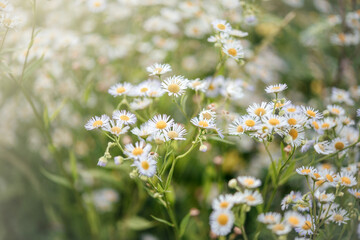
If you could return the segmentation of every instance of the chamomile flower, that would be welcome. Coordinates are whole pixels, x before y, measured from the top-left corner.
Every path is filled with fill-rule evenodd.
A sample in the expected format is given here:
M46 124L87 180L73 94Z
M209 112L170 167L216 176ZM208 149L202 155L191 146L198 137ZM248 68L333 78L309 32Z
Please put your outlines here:
M125 149L124 154L133 159L138 160L142 158L146 157L151 150L151 145L147 143L144 141L138 141L140 142L136 142L135 145L134 145L130 143L126 145L125 144Z
M339 225L344 224L346 224L346 220L347 221L351 220L347 217L347 211L341 208L337 208L337 209L332 210L329 220Z
M171 117L165 114L162 115L160 114L153 117L153 118L149 120L149 125L154 133L156 131L161 131L168 130L172 125L174 121Z
M321 192L318 190L317 190L314 195L317 200L321 203L329 203L334 201L335 199L335 198L334 194L330 193L326 193L325 191Z
M213 25L214 29L220 32L222 32L229 33L232 29L230 24L224 20L220 20L218 19L212 22L212 27Z
M337 174L336 178L336 182L340 183L341 186L350 187L351 187L357 184L356 178L352 175L346 172L341 172Z
M360 199L360 190L358 189L348 189L348 192L355 197L355 198Z
M213 200L212 204L212 208L215 210L231 210L231 209L233 206L233 196L231 194L227 194L225 195L221 195L217 198Z
M119 83L114 85L109 88L108 93L115 97L124 95L128 95L128 94L131 90L133 87L130 83L126 83L126 82L124 83Z
M227 43L223 45L222 49L225 54L234 59L237 60L241 58L244 58L244 53L243 48L240 42L238 41L234 41L236 42Z
M333 152L341 151L342 150L346 147L348 146L348 141L347 143L346 139L340 138L336 138L332 140L330 144L330 147L332 147Z
M143 109L149 106L152 102L152 100L148 98L137 98L133 100L129 105L132 110L138 110Z
M272 130L278 131L276 130L278 130L286 124L286 119L283 117L276 115L273 114L266 116L263 118L263 122Z
M341 107L337 105L329 105L328 104L327 109L331 114L338 116L346 114L345 113L345 112L344 108Z
M151 86L156 85L157 85L158 81L152 80L148 80L143 82L142 82L138 85L137 86L132 88L132 92L128 95L134 96L138 96L142 97L147 96L151 88Z
M349 117L345 116L341 116L336 119L336 125L338 125L338 127L342 130L343 127L346 126L351 126L355 124L354 120L353 120Z
M288 223L293 228L302 226L302 225L305 221L305 220L304 216L295 211L289 211L285 213L284 217L284 221Z
M244 37L248 36L248 33L246 32L240 31L242 30L236 30L234 29L230 31L230 35L237 37Z
M242 185L247 188L256 188L260 186L261 184L261 180L255 178L250 176L241 176L237 178L237 179L241 185Z
M336 185L336 175L333 171L329 170L325 169L327 170L323 170L319 172L319 173L323 179L331 185L334 186Z
M260 118L265 115L270 114L272 112L272 108L271 108L270 104L266 103L267 102L263 102L260 104L255 103L247 108L247 113L251 116L256 117L260 117Z
M336 169L333 164L329 163L321 163L319 164L315 167L319 170L317 171L323 172L327 172L325 171L331 172L335 172L336 170Z
M271 225L269 225L268 228L269 229L274 233L279 236L288 234L291 230L292 229L290 225L285 222L281 222Z
M92 130L98 128L102 128L106 127L109 124L110 118L106 115L105 114L100 117L96 116L91 118L85 125L86 130Z
M215 120L216 116L216 112L212 110L207 110L203 109L199 114L199 118L202 119L211 120Z
M301 236L305 236L314 234L313 233L314 227L312 223L314 222L311 218L310 214L305 217L305 221L304 221L301 226L295 228L295 231Z
M302 194L300 192L296 192L292 191L282 199L281 204L281 208L283 211L287 209L290 205L291 204L298 201L302 199Z
M253 117L249 115L245 115L241 117L242 122L245 127L245 131L254 130L255 130L255 127L259 124L259 120L258 122L257 118Z
M245 125L242 122L240 118L238 118L234 120L230 125L228 131L229 129L229 134L231 135L235 135L239 136L243 134L244 134L245 129Z
M91 12L95 12L95 13L104 11L106 7L106 0L88 0L87 3L88 7Z
M288 105L283 108L283 109L285 112L286 113L290 115L295 114L297 114L301 112L301 109L299 107L292 104L288 104Z
M186 135L186 130L183 125L175 123L169 128L164 130L164 135L167 140L186 140L186 138L184 138L184 135Z
M336 122L331 118L325 118L319 121L318 122L319 125L321 130L327 130L331 129L335 126Z
M155 63L155 64L148 67L146 69L149 73L150 76L158 75L159 76L171 71L173 70L169 64L163 64Z
M188 80L186 79L182 76L173 76L168 78L162 82L162 89L169 93L167 94L170 96L178 97L184 94L186 89L187 89L188 84Z
M150 127L148 123L145 123L140 126L141 127L136 127L131 130L131 132L135 135L139 137L139 139L146 139L151 135L153 131L151 127Z
M323 116L319 111L314 109L315 108L309 107L301 106L302 112L310 119L321 119Z
M189 88L190 88L196 91L200 91L205 92L207 87L207 82L203 81L200 80L200 79L197 79L189 81L189 85L188 83Z
M194 125L201 128L206 129L215 129L216 127L216 126L212 119L209 120L196 117L192 118L190 122Z
M218 96L222 87L224 84L225 80L223 76L219 75L214 78L210 77L205 80L207 82L207 86L208 86L205 93L206 95L207 96L213 98Z
M284 91L286 88L287 90L287 85L285 84L277 84L275 85L271 85L266 87L265 89L266 93L278 93Z
M339 103L345 103L349 105L353 105L354 103L354 102L351 98L349 91L348 91L341 89L336 88L332 88L331 99L332 102Z
M239 192L236 194L241 193L234 199L237 199L237 202L235 203L244 203L250 206L255 206L263 203L263 199L261 194L257 191L253 191L246 189L243 193Z
M9 13L2 13L0 17L0 26L4 27L5 28L12 29L16 29L21 23L21 19L19 17Z
M128 126L126 126L124 127L122 122L118 120L115 121L111 120L110 119L110 124L106 125L103 129L117 136L127 133L130 127Z
M152 134L152 139L157 145L161 145L167 141L169 140L165 137L165 136L163 131L157 131Z
M341 172L343 172L347 173L351 175L353 175L357 174L358 169L357 164L358 163L353 163L355 164L351 164L345 167L343 167L341 168Z
M1 11L4 12L12 12L13 10L13 6L10 4L9 3L7 0L0 0L0 13Z
M131 125L135 124L137 120L136 116L132 113L129 112L125 110L117 110L113 112L113 114L112 118L117 120L121 123L125 125Z
M260 213L262 214L258 215L257 220L262 223L267 224L273 224L280 223L281 219L281 215L278 213L272 212L268 212L266 213Z
M286 114L285 116L286 122L289 126L294 127L298 127L302 126L306 123L307 119L307 117L302 114Z
M231 232L231 230L233 226L235 218L233 214L230 210L219 210L212 212L210 216L210 223L211 231L217 235L222 236L226 235Z
M132 166L136 166L138 170L140 175L145 175L143 176L151 177L155 175L156 173L157 166L157 162L151 157L144 157L137 160L136 159L132 165Z

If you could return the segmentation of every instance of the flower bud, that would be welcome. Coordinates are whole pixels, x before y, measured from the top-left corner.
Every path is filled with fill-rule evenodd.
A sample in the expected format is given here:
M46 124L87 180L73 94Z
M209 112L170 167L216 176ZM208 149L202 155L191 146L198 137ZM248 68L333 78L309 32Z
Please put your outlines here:
M105 167L107 163L108 162L106 157L102 156L104 157L99 158L97 165L101 167Z
M129 175L131 179L133 179L137 177L138 175L138 173L136 169L134 169Z
M202 144L199 149L201 152L206 152L208 148L207 147L206 145Z
M200 210L196 208L191 208L190 211L190 216L195 217L199 215L200 214Z
M231 179L228 183L229 188L235 189L237 186L237 180L233 178L234 179Z
M117 165L119 165L123 163L124 159L122 156L118 156L114 157L114 163Z

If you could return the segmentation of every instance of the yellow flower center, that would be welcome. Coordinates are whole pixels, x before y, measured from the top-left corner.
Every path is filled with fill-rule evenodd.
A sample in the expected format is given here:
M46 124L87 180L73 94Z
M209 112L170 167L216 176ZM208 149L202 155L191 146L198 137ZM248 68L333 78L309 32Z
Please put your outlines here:
M251 119L249 119L245 121L245 125L249 127L253 127L255 125L255 121Z
M243 127L240 125L237 127L237 132L239 132L239 133L244 131Z
M161 120L156 123L156 128L161 129L165 129L167 125L167 123L165 121Z
M100 7L101 6L101 2L97 1L95 1L94 4L95 7Z
M257 108L254 112L257 116L261 116L265 114L266 114L266 110L263 108Z
M324 123L320 126L323 128L329 128L330 126L330 124L328 123Z
M273 215L267 215L266 217L265 215L265 220L268 221L274 221L275 219Z
M316 113L315 112L311 110L307 110L307 114L311 117L315 117L316 115Z
M254 180L252 179L245 179L244 181L245 185L246 185L250 186L254 184Z
M271 228L275 231L281 231L285 229L285 226L282 224L276 224Z
M290 217L289 217L288 221L291 225L296 226L300 223L299 219L297 217L293 216L292 216Z
M123 87L118 87L116 90L116 92L120 94L125 92L127 90Z
M319 124L315 121L313 121L312 124L313 125L315 129L319 129Z
M0 3L0 7L2 8L6 8L6 4L5 4L1 2Z
M356 192L354 193L355 197L360 198L360 192Z
M350 185L351 183L351 179L347 177L342 177L341 180L342 183L346 185Z
M326 174L326 178L329 182L333 182L335 180L333 178L330 174Z
M221 30L225 30L226 28L227 27L223 24L219 23L218 25L217 23L217 28Z
M301 170L301 173L309 174L311 171L310 169L305 169Z
M331 169L332 165L331 167L331 164L325 163L322 165L322 168L327 169Z
M272 125L275 126L279 124L281 122L279 120L275 118L271 118L271 120L270 118L268 122Z
M206 112L202 114L203 118L209 120L213 117L212 116L210 113Z
M199 120L198 125L205 128L209 126L209 125L207 121L200 121Z
M289 134L292 138L293 140L297 139L298 135L298 131L295 129L291 129L289 132Z
M229 205L230 204L226 201L224 201L220 203L220 207L223 208L227 208Z
M275 91L280 90L280 87L278 86L273 86L275 87L270 88Z
M329 197L325 194L321 194L323 195L320 195L320 200L325 200Z
M178 133L175 131L169 131L167 134L170 139L174 139L174 138L178 137Z
M143 161L141 162L141 166L144 170L148 170L150 166L148 162L149 161Z
M219 215L217 219L218 223L223 226L227 224L229 220L229 217L225 214L223 213Z
M339 115L337 114L340 114L340 110L336 108L332 108L331 112L332 110L332 113Z
M335 144L335 148L338 150L342 150L345 146L343 142L336 142Z
M139 90L143 93L148 91L149 89L145 87L144 87Z
M316 181L315 184L317 187L322 185L323 183L324 185L325 180L318 180L320 181Z
M139 147L137 147L133 149L132 154L136 156L141 155L143 153L143 149Z
M287 121L289 125L296 125L297 124L297 120L293 118L289 118L291 119L287 119L289 120Z
M322 176L318 173L314 173L313 176L314 174L315 179L318 179Z
M121 128L117 126L113 127L112 126L111 130L113 133L120 134L121 130Z
M229 48L227 51L229 55L234 56L238 55L237 54L237 53L236 49L232 48Z
M159 74L160 74L163 69L164 68L159 67L157 68L155 68L155 72Z
M312 224L311 223L310 221L305 221L304 226L303 224L302 229L307 230L311 229Z
M126 115L122 115L121 114L120 119L124 121L128 121L131 119Z
M103 121L99 120L97 120L93 122L93 127L99 127L103 125Z
M287 111L290 112L295 112L296 110L296 108L288 108Z
M180 90L180 86L177 84L173 83L168 86L168 90L173 93L178 93Z
M344 219L342 215L339 214L335 214L333 218L334 218L335 221L340 222L338 221L343 221L343 219Z
M257 199L252 195L250 195L246 197L246 200L250 202L254 201Z
M211 83L208 88L210 90L214 90L215 88L214 84Z

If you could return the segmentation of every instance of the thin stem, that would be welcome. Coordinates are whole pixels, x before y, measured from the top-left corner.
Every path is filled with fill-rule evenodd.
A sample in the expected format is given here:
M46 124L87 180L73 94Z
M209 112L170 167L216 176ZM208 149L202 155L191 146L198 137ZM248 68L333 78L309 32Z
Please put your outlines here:
M5 41L5 39L9 30L9 28L6 28L6 30L3 37L0 48L0 52L1 52Z

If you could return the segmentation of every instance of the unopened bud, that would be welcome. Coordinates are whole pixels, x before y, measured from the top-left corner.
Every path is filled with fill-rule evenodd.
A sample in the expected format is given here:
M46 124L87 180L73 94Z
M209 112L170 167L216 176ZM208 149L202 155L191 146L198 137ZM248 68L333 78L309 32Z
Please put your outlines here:
M283 150L288 153L291 152L292 148L291 145L287 145L286 148L285 146Z
M200 214L200 210L196 208L191 208L190 211L190 216L195 217L199 215Z
M207 147L206 145L202 144L199 149L201 152L206 152L208 148Z
M101 167L105 167L107 163L108 162L106 157L102 156L104 157L99 158L97 165Z
M340 197L344 196L344 193L343 192L339 192L338 195Z
M122 156L118 156L114 157L114 163L117 165L119 165L123 163L124 159Z
M234 227L233 232L234 230L234 234L239 235L243 234L242 233L241 229L238 227Z
M148 177L144 175L141 175L140 178L141 180L146 181L147 181Z
M234 179L231 179L228 183L229 188L231 188L235 189L237 186L237 180L233 178Z
M129 177L133 179L136 178L138 175L138 173L136 169L135 169L131 172L130 172L129 176L131 176Z
M161 198L163 196L159 193L156 193L152 196L155 198Z

